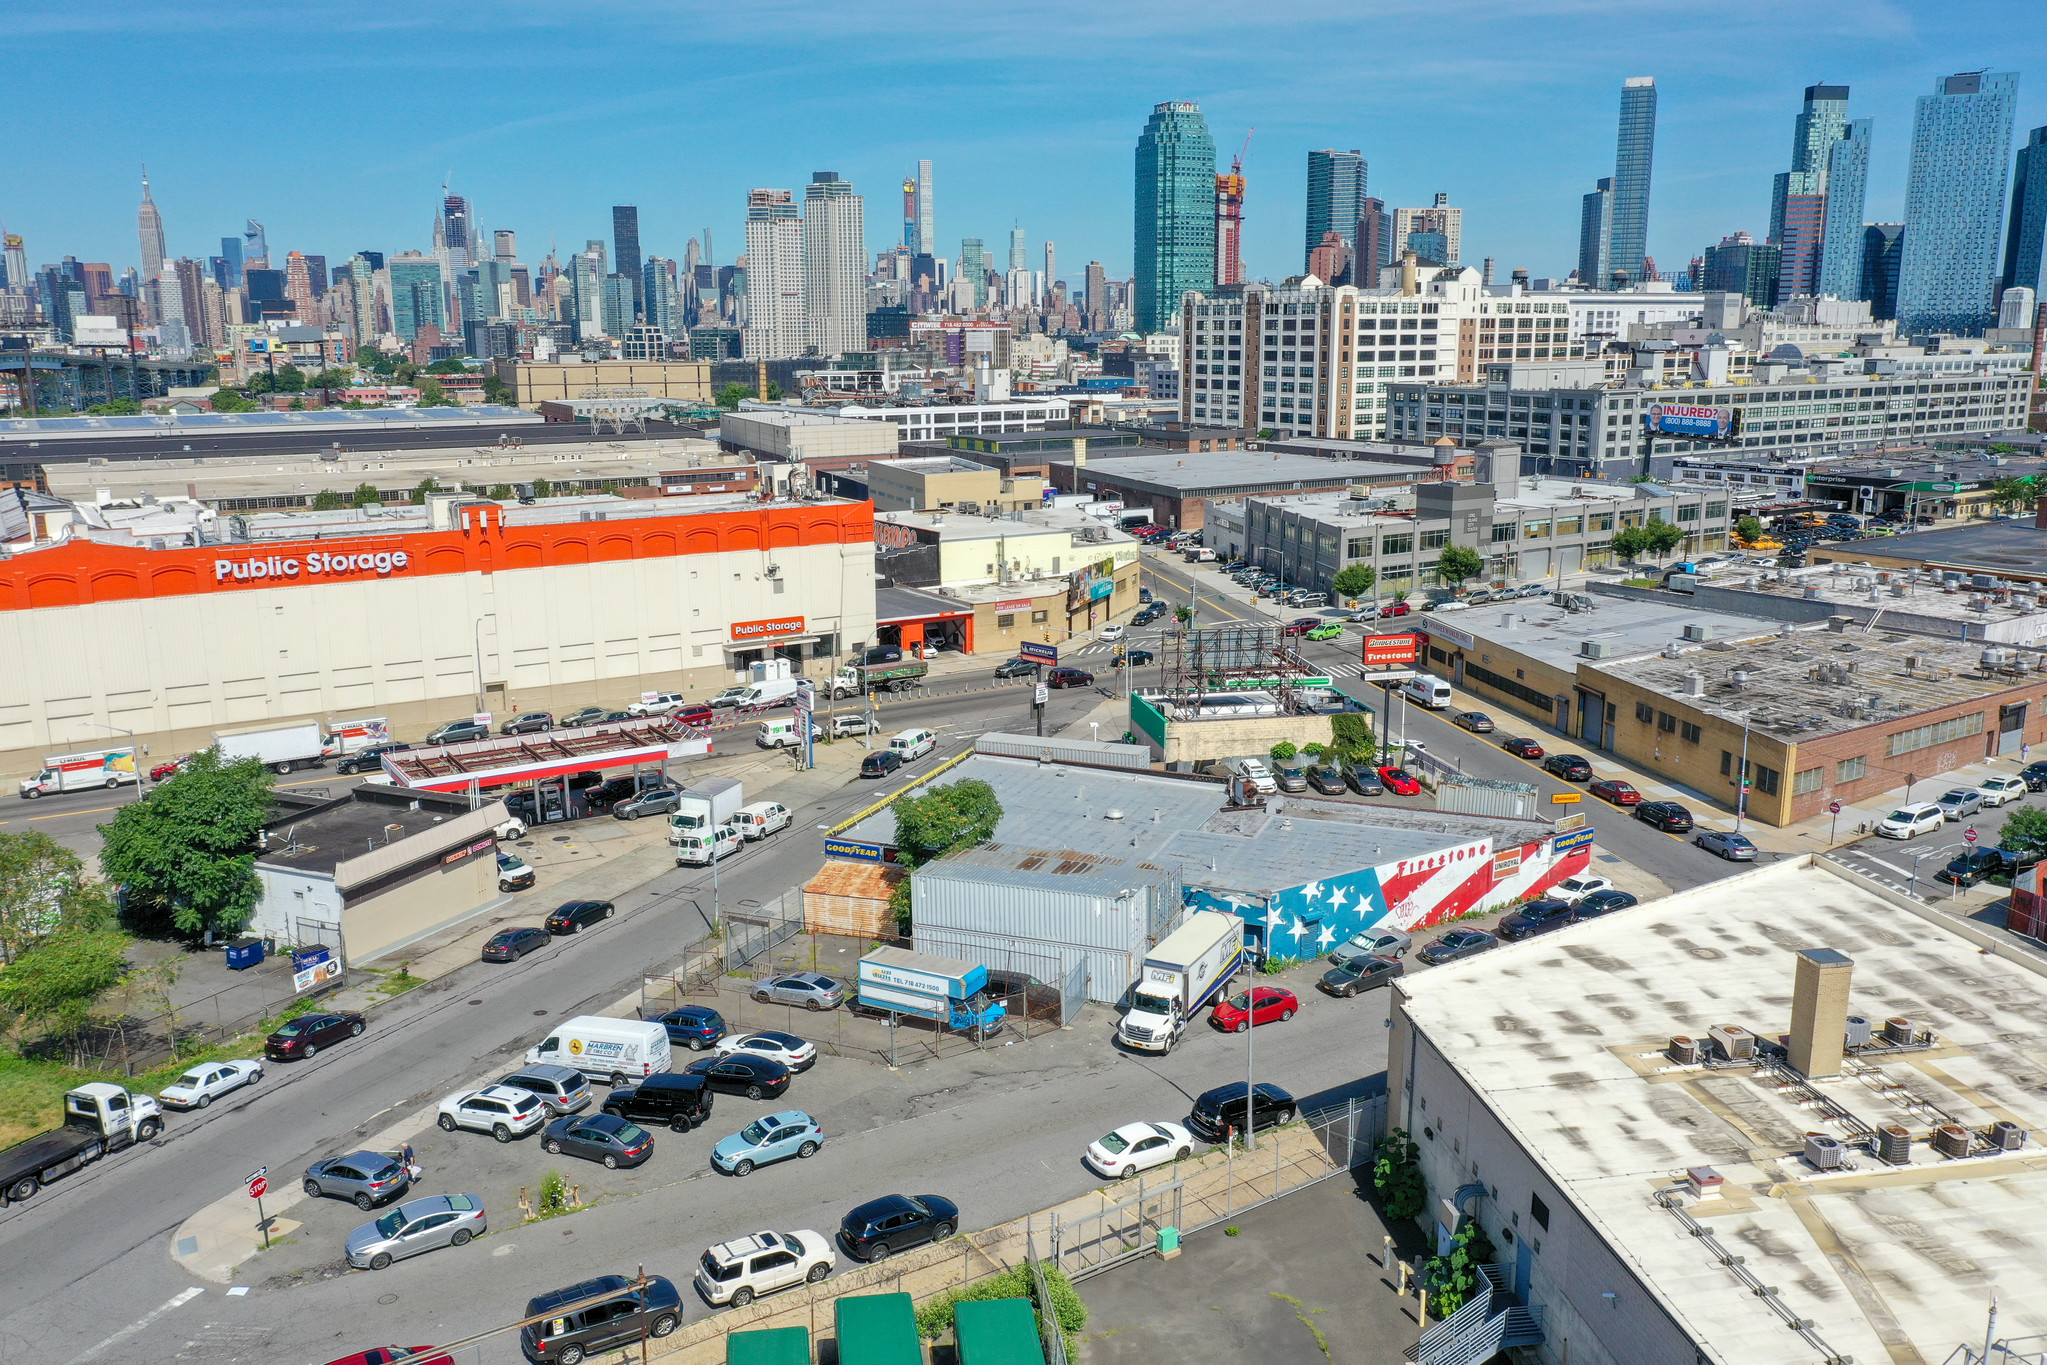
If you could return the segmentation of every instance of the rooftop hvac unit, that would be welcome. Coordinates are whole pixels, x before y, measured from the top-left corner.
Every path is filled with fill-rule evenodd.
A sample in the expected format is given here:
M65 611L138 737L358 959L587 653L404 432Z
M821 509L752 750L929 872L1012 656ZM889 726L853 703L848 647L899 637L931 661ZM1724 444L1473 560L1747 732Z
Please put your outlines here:
M1693 641L1704 641L1712 639L1715 633L1715 627L1710 624L1703 624L1696 623L1684 625L1682 632L1683 638Z
M1991 1144L1999 1150L2008 1151L2018 1150L2024 1146L2027 1138L2027 1132L2014 1123L2007 1121L1999 1121L1992 1126L1987 1135Z
M1728 1060L1741 1060L1755 1056L1756 1043L1755 1036L1743 1027L1729 1024L1709 1028L1709 1036L1723 1057Z
M1706 681L1702 673L1690 672L1685 675L1685 694L1688 698L1699 699L1706 695Z
M1873 1033L1873 1026L1867 1018L1851 1015L1846 1018L1845 1039L1845 1046L1850 1049L1859 1049L1869 1046Z
M1803 1156L1808 1163L1820 1171L1840 1169L1843 1158L1843 1146L1837 1139L1825 1133L1810 1132L1805 1135Z
M1679 1035L1671 1037L1667 1049L1667 1054L1671 1061L1679 1065L1696 1065L1700 1059L1699 1045L1696 1039L1688 1036Z
M1967 1128L1958 1124L1944 1124L1934 1129L1931 1140L1934 1150L1941 1155L1950 1158L1968 1157L1972 1143L1972 1136Z
M1876 1148L1879 1159L1890 1165L1909 1165L1912 1140L1909 1130L1899 1124L1888 1124L1879 1128L1876 1135Z
M1611 645L1606 641L1586 640L1581 642L1581 653L1583 657L1595 659L1603 659L1609 656Z
M1914 1034L1912 1021L1908 1017L1896 1016L1884 1020L1884 1037L1887 1042L1894 1045L1908 1045L1913 1042Z

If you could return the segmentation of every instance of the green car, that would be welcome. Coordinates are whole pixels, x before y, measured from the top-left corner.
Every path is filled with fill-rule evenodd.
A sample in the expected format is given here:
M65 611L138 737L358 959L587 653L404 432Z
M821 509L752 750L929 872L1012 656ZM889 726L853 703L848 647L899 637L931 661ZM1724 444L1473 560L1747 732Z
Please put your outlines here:
M1306 638L1312 641L1320 641L1338 638L1343 634L1342 627L1336 623L1318 627L1308 632Z

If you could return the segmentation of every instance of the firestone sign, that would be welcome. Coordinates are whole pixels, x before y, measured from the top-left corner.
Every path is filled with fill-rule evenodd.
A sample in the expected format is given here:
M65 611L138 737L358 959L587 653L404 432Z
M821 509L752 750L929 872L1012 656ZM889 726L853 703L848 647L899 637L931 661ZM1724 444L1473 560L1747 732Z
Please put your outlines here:
M216 582L298 578L302 576L337 576L355 573L374 572L381 576L408 569L411 557L406 551L380 551L348 554L311 553L301 558L276 556L234 559L219 558L214 561Z

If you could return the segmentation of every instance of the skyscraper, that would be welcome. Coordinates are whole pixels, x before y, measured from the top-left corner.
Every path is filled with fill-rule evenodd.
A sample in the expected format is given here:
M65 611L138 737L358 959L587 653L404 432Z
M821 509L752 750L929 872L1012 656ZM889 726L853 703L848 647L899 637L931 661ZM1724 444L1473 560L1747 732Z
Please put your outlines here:
M971 290L972 306L978 308L985 307L987 303L987 258L982 238L963 238L960 262L960 282Z
M1993 319L2010 141L2016 114L2017 72L1953 74L1939 82L1935 93L1917 100L1906 193L1905 232L1897 286L1897 317L1901 333L1980 330Z
M222 284L224 288L240 287L243 282L243 239L237 235L221 237L221 259L224 264Z
M806 189L802 229L804 285L803 304L807 325L807 340L821 356L834 356L866 347L866 287L863 198L834 171L818 171Z
M1392 216L1386 212L1383 200L1368 196L1362 200L1361 214L1355 232L1353 282L1364 288L1379 288L1381 267L1391 262L1392 242Z
M1024 229L1014 226L1010 232L1008 266L1008 270L1028 270Z
M1876 319L1896 318L1896 296L1904 236L1904 223L1874 223L1865 225L1863 232L1862 273L1859 297L1871 302L1872 316Z
M1847 122L1828 152L1825 216L1816 291L1843 299L1868 298L1861 291L1863 277L1864 207L1873 120L1859 119Z
M1360 218L1367 185L1368 166L1359 149L1342 150L1324 149L1307 152L1307 189L1304 263L1322 244L1325 234L1336 231L1346 247L1354 252L1356 225Z
M913 254L937 255L934 219L932 164L928 159L917 162L914 197L914 238L905 241Z
M1103 330L1108 326L1109 304L1105 269L1099 261L1089 261L1085 275L1085 299L1086 327L1091 330Z
M1158 332L1177 322L1183 293L1208 290L1213 286L1215 262L1215 146L1198 105L1187 100L1158 103L1137 143L1135 156L1134 273L1134 325L1139 332Z
M391 257L388 265L393 332L408 343L416 339L421 327L429 323L445 331L447 318L443 307L444 285L438 261L418 252L407 252Z
M1770 236L1773 240L1782 238L1788 197L1803 195L1825 195L1828 183L1829 154L1833 144L1843 135L1847 121L1848 86L1816 85L1805 87L1802 107L1794 122L1794 136L1790 170L1774 177Z
M25 244L22 235L9 233L4 238L5 283L9 289L26 289L29 285L30 273L26 264ZM1048 270L1051 245L1048 241Z
M1044 263L1045 287L1048 292L1053 288L1057 281L1055 244L1052 239L1047 239L1044 244Z
M150 185L145 168L142 179L143 192L138 217L142 271L144 278L153 280L162 277L166 256L165 233L160 213L152 198Z
M645 322L668 337L675 337L682 323L682 308L676 282L674 261L649 255L646 259L642 272L642 293Z
M1654 77L1635 77L1626 79L1621 95L1613 192L1613 224L1608 266L1611 272L1624 272L1629 283L1641 281L1646 246L1657 105L1657 93Z
M494 255L498 260L512 261L517 259L516 236L514 231L500 229L493 232Z
M1594 289L1606 289L1610 282L1614 194L1612 177L1598 179L1594 191L1585 195L1582 200L1580 238L1577 269L1580 285Z
M1218 173L1215 178L1215 259L1214 280L1216 284L1240 284L1243 280L1241 249L1246 178L1241 171L1241 165L1238 161L1227 174Z
M2043 260L2043 252L2047 252L2047 126L2033 129L2017 155L2012 188L2011 208L2001 283L2005 288L2022 287L2033 289L2036 300L2047 287L2047 260Z
M754 189L749 191L746 236L744 359L780 359L800 356L806 346L804 244L803 226L791 189Z
M643 259L640 245L637 207L628 205L617 205L612 208L615 271L629 277L633 296L633 312L636 317L646 315L642 276Z
M438 220L440 232L436 245L445 248L448 262L456 268L466 268L474 263L475 241L470 204L464 196L445 194L443 199Z
M268 268L269 260L266 234L264 225L253 218L245 219L245 226L241 256L243 268Z

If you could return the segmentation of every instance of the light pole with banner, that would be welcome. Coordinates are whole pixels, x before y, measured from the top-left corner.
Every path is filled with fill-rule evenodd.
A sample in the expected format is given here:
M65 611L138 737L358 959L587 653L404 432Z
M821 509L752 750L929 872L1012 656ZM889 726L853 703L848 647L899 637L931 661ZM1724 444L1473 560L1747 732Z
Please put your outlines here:
M794 718L799 728L800 753L800 765L803 770L814 768L814 727L815 693L814 685L805 680L799 683L792 705Z

